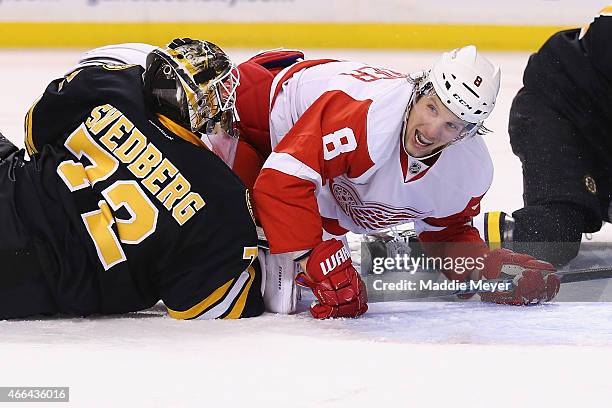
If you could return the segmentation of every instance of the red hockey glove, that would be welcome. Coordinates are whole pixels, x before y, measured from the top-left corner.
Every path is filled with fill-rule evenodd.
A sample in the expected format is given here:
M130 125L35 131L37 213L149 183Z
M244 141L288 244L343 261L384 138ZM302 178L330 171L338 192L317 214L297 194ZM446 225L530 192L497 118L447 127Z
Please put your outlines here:
M322 319L340 317L358 317L367 311L367 294L365 285L353 265L350 257L350 253L339 240L332 239L323 242L314 248L306 264L307 274L299 273L296 277L296 283L301 286L310 288L319 302L312 305L309 310L314 318Z
M560 279L555 273L556 269L552 264L538 260L528 255L516 253L507 249L496 249L485 256L483 269L481 273L481 278L488 279L512 279L514 285L513 290L479 294L482 301L504 304L519 305L536 304L542 301L550 301L556 296L560 287Z

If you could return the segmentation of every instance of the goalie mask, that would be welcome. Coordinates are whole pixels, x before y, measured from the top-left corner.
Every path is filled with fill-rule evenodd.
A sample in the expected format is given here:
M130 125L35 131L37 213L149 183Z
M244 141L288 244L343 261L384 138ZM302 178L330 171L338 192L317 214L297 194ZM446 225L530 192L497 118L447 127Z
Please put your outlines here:
M144 79L145 94L152 110L165 116L193 132L212 133L218 126L227 134L234 136L234 109L236 94L236 89L239 84L239 74L236 66L222 50L214 44L206 41L187 39L174 39L167 47L153 50L147 57Z

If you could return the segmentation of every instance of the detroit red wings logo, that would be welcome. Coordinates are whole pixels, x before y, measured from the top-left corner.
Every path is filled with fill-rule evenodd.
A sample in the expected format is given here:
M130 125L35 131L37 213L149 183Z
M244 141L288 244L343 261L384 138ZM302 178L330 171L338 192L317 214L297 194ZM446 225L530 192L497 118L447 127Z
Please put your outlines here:
M386 204L375 202L363 202L353 187L347 183L331 180L330 187L332 194L339 205L342 209L356 224L365 229L370 230L375 230L382 229L401 224L426 217L427 214L410 207L404 207L398 208Z

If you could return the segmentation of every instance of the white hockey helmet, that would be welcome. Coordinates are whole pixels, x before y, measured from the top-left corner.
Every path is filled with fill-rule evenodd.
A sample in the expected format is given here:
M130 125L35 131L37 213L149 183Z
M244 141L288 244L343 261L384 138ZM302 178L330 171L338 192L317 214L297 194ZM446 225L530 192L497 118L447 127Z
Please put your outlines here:
M442 102L446 106L459 118L475 125L480 125L488 117L495 105L496 98L500 87L500 69L485 57L479 54L475 46L469 45L443 54L439 60L435 62L428 76L436 93Z

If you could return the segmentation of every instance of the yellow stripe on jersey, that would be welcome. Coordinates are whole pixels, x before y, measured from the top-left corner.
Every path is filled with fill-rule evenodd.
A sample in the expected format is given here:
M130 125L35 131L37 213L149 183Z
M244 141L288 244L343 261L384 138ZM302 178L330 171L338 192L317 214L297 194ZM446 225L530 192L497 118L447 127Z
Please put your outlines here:
M82 73L82 69L76 69L76 70L66 75L65 78L66 82L71 82L81 71Z
M245 307L247 298L249 294L252 284L255 279L255 271L253 267L249 266L247 270L249 274L249 279L236 303L231 311L224 319L236 319L240 318Z
M216 289L213 293L203 300L194 306L189 309L185 311L175 311L169 308L168 309L168 313L172 318L184 320L185 319L191 319L196 317L200 315L213 306L221 299L225 296L229 289L232 285L235 279L232 279L226 283L222 286Z
M32 155L38 153L38 150L35 145L33 139L32 123L33 119L33 113L36 106L42 97L42 94L32 105L26 114L24 122L25 138L24 144L29 155ZM65 76L65 79L59 85L58 91L60 92L64 82L69 82L75 77L83 70L78 69Z
M110 71L116 71L128 69L139 65L135 64L105 64L101 66L103 67L103 69Z
M600 15L612 15L612 4L605 7L600 11Z
M199 147L208 148L204 142L196 135L192 132L184 128L165 116L157 113L158 120L169 130L174 134L187 141Z
M486 227L488 232L488 242L490 249L497 249L501 247L501 239L500 224L501 212L497 211L487 212L488 218Z
M25 142L25 146L27 151L30 156L38 152L33 141L32 128L32 122L33 112L37 104L42 96L35 101L27 113L25 119L24 128L25 126L25 136L26 134Z

